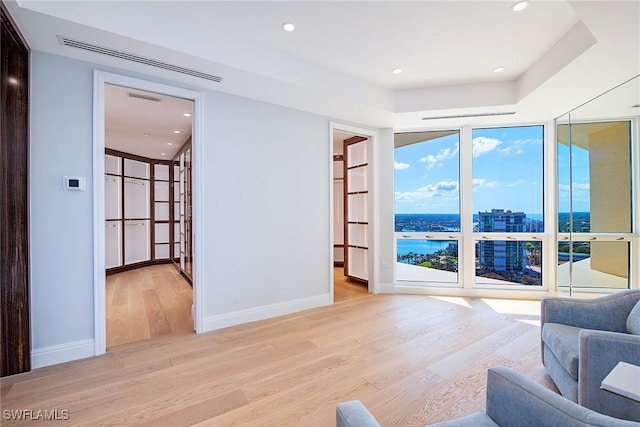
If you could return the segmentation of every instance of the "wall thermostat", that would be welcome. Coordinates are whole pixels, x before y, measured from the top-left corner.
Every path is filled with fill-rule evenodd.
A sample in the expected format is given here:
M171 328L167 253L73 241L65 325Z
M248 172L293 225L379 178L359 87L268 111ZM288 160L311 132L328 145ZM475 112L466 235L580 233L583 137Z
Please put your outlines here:
M66 190L86 190L86 181L85 177L63 176L63 188Z

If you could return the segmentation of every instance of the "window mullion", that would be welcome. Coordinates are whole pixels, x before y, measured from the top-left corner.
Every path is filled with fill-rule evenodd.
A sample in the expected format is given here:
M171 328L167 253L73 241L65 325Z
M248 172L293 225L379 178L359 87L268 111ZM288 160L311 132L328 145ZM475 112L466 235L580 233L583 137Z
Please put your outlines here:
M542 251L543 267L542 283L543 288L552 291L556 291L558 284L557 276L558 254L558 243L559 239L558 226L558 196L557 192L558 184L557 143L556 126L555 121L546 123L544 133L544 163L543 167L544 191L544 238Z
M462 249L459 253L460 264L459 269L459 275L462 287L470 289L474 287L475 281L475 241L473 235L473 204L472 197L473 189L472 180L473 176L472 171L473 148L472 137L472 127L466 126L461 129L460 140L460 209L461 237L459 245Z

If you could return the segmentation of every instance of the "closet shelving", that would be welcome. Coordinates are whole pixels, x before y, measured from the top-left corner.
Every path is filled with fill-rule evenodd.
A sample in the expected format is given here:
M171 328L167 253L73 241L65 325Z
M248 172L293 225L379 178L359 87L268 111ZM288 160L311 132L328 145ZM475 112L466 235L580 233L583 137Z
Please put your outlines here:
M178 204L176 199L177 167L173 161L165 161L150 159L118 151L107 149L105 156L105 257L107 274L157 263L169 262L179 258L180 233L176 234L179 229L179 218L176 214Z

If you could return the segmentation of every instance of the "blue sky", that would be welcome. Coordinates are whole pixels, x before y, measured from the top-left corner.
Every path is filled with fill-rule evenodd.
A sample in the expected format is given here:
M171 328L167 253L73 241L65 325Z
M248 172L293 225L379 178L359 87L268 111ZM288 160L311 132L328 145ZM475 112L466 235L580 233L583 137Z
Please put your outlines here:
M589 160L589 152L585 149L574 145L572 150L573 160L572 170L573 174L573 212L590 212L590 193ZM570 186L569 157L569 146L562 144L558 144L558 212L570 212Z
M473 212L497 209L520 211L530 214L542 214L543 180L543 126L488 128L473 130ZM459 135L455 134L395 149L395 213L459 213Z

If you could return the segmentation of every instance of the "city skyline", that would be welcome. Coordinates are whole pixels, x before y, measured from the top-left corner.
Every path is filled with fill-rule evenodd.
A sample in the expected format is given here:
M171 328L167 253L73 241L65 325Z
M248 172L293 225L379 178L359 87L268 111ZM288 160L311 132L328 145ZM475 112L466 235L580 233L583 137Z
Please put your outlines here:
M542 245L540 241L517 240L476 240L475 245L475 274L477 283L489 280L493 283L517 283L527 285L541 285L541 255ZM459 248L457 240L447 239L438 240L420 239L397 239L397 262L431 269L458 273ZM480 212L476 231L491 233L495 232L520 233L528 231L539 231L530 229L537 221L529 222L525 213L493 208L491 211ZM396 231L444 231L455 226L457 215L435 214L396 214ZM429 280L429 276L422 274L423 279Z

